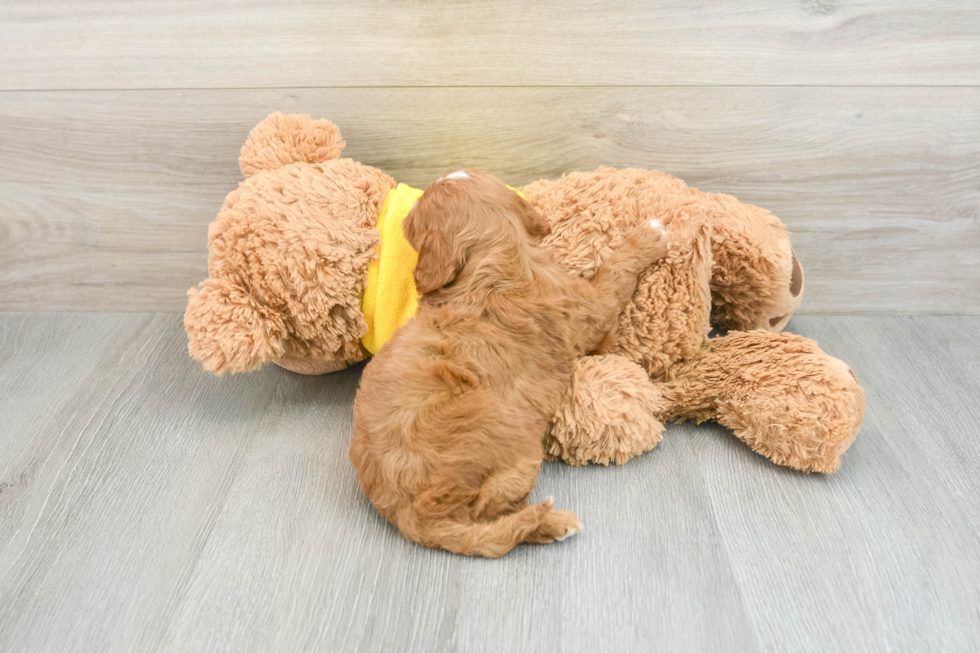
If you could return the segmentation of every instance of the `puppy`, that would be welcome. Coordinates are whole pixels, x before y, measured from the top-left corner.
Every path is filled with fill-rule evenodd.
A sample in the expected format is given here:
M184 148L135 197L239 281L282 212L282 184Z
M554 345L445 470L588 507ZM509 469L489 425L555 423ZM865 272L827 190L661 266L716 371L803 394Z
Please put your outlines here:
M591 283L569 274L536 244L550 229L531 205L495 177L468 169L451 173L428 187L404 221L404 234L419 256L414 278L421 297L418 312L365 367L355 402L350 455L363 490L378 510L408 538L429 546L469 555L501 557L519 543L546 543L577 533L582 525L572 512L553 510L553 501L526 506L543 458L543 436L570 382L574 359L594 351L615 323L620 307L634 294L638 276L666 253L659 229L646 225L635 229L600 268Z

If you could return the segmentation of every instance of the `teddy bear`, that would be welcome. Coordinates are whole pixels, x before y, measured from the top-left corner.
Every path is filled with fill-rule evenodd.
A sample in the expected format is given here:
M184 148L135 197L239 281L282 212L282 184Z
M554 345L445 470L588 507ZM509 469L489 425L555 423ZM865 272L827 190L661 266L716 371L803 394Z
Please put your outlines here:
M782 222L767 211L722 194L704 193L655 170L599 168L515 188L540 212L551 229L540 241L570 273L589 279L632 227L647 220L662 227L669 247L667 257L642 274L637 291L620 316L614 342L603 355L584 356L577 361L572 382L543 442L546 457L574 465L622 463L653 448L661 440L666 422L715 420L771 462L805 472L834 472L860 429L866 399L850 366L824 353L813 340L781 332L804 297L804 274ZM245 180L229 194L208 232L208 278L190 291L185 317L189 353L215 374L252 371L269 362L301 374L323 374L343 369L373 354L414 312L417 296L411 279L415 256L401 234L400 223L422 191L400 184L380 170L339 156L345 143L333 122L275 112L256 126L242 146L239 163Z

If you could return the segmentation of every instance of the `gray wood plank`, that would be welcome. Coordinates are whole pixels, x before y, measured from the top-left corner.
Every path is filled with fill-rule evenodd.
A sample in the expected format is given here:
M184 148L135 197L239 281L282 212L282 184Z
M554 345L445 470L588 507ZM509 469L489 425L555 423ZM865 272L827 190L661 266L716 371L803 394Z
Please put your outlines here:
M795 317L791 326L851 363L869 394L864 427L838 474L805 476L771 465L717 427L672 426L656 450L620 468L544 466L534 497L555 496L557 505L576 510L587 526L581 535L557 545L520 547L500 561L473 560L424 549L402 539L360 495L346 455L358 368L325 377L302 377L272 368L248 376L214 379L186 357L179 315L10 315L0 317L0 650L255 651L266 650L598 650L865 651L975 650L980 641L977 481L968 474L977 452L969 408L980 362L976 317Z
M144 650L143 642L158 642L167 615L180 600L182 586L209 535L251 436L262 427L260 417L268 406L275 377L236 379L220 384L188 363L177 316L94 316L60 318L80 331L80 337L26 341L15 358L39 361L41 375L57 377L64 358L97 358L96 364L69 389L56 382L32 390L56 409L47 420L25 424L14 405L16 432L4 432L4 439L18 444L2 451L2 481L7 485L0 497L5 532L0 559L0 650ZM18 384L18 367L5 362L0 370L4 386ZM21 317L2 316L4 327L16 326ZM42 332L52 316L31 320Z
M499 561L469 559L424 549L401 538L360 495L347 459L348 433L324 429L321 407L300 394L304 409L271 427L267 443L254 449L231 494L191 580L186 600L170 631L165 648L172 650L403 650L407 651L592 650L642 650L646 643L660 641L691 650L719 649L756 650L717 530L691 461L673 455L668 445L663 456L639 460L635 469L573 469L555 464L545 466L534 494L537 500L553 494L558 506L576 510L586 527L580 539L546 547L523 547ZM671 501L650 500L670 495Z
M976 510L977 481L963 473L980 461L969 415L956 396L956 376L937 377L942 369L965 366L942 360L930 345L935 324L946 319L928 316L855 318L806 316L794 318L789 328L820 341L824 349L850 363L867 391L868 405L863 428L836 475L805 476L774 466L755 454L720 427L684 427L696 454L744 601L763 651L925 650L968 651L980 647L980 558L980 524ZM964 343L980 324L976 317L952 318L958 342ZM974 342L967 347L974 362L980 355L980 347ZM949 455L951 447L966 455L959 462ZM970 490L958 494L954 489L965 482ZM910 394L923 401L908 402Z
M24 527L26 519L30 519L30 492L24 491L36 484L50 481L39 477L41 465L55 452L55 444L62 438L68 439L67 424L76 407L72 401L81 386L111 350L115 340L131 338L150 318L134 316L100 316L96 318L66 319L56 315L37 316L9 315L0 319L0 496L0 550L4 550ZM47 438L35 436L45 432L51 435ZM33 462L24 464L25 457Z
M969 316L901 316L882 320L867 317L842 320L814 316L804 318L790 326L820 341L842 343L838 353L857 370L868 370L867 384L888 398L894 420L913 435L914 448L901 451L906 459L926 463L937 472L933 480L960 504L962 514L980 532L980 479L976 472L980 459L980 444L974 423L965 418L976 410L980 396L980 346L976 341L977 319ZM858 347L846 343L864 343Z
M238 184L237 154L249 129L271 111L306 112L334 119L348 140L345 155L382 168L403 182L423 186L450 168L469 164L493 172L515 184L604 165L654 167L674 174L705 191L729 192L780 215L794 233L795 248L807 271L807 295L802 310L814 313L979 313L980 305L980 187L980 88L910 89L715 88L511 89L379 89L4 93L0 109L0 310L182 310L186 289L206 276L206 229L226 194Z
M180 1L125 3L120 2L7 0L0 9L0 89L172 88L329 86L642 85L974 85L980 82L980 8L972 1L859 0L779 3L749 0L734 4L695 0L656 2L597 3L589 0L438 2L257 3Z
M19 490L27 507L18 518L17 537L0 552L0 649L38 650L74 647L96 650L346 650L408 644L407 650L499 650L499 645L517 649L532 641L545 650L576 650L610 645L627 650L658 637L700 649L735 644L744 651L756 648L692 462L664 456L639 460L635 470L547 466L536 492L554 494L560 505L577 509L590 530L576 543L522 549L502 562L466 559L426 550L402 539L361 496L346 456L352 402L359 369L324 377L301 377L272 368L250 376L218 380L208 376L183 354L179 316L128 317L129 337L92 335L106 321L99 316L72 316L100 346L116 343L52 422L55 426L16 433L24 447L4 465L11 475L26 467L38 470ZM68 355L56 338L35 343L35 354ZM676 496L670 503L649 501L670 492ZM595 545L615 541L614 554Z

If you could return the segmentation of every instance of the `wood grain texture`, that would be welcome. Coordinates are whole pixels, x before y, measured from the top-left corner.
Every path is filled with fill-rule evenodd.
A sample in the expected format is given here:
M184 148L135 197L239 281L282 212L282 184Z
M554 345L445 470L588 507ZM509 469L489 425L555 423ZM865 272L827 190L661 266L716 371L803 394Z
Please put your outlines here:
M236 155L250 128L271 111L306 112L335 120L349 143L344 155L382 168L403 182L423 186L451 168L468 164L495 173L514 184L603 165L648 167L667 171L706 191L728 192L773 211L794 231L794 246L807 272L807 295L801 310L812 313L979 313L980 298L980 89L722 88L536 89L345 89L3 93L0 108L0 310L183 310L186 289L206 277L206 230L225 197L240 181Z
M599 3L588 0L557 0L529 3L512 0L470 0L462 2L202 2L192 1L122 2L7 0L0 9L0 89L43 89L382 86L688 85L975 85L980 83L980 7L969 0L946 0L924 3L913 0L811 0L773 3L762 0L722 3L705 0Z
M557 545L520 547L500 561L475 560L424 549L402 539L361 496L346 454L358 368L324 377L302 377L271 367L254 374L216 380L187 357L179 315L6 315L0 321L0 650L206 651L329 650L480 651L484 650L969 651L980 647L980 562L976 555L980 532L973 411L980 369L977 317L795 317L790 326L852 365L869 394L865 424L838 474L805 476L774 466L718 427L671 426L658 448L620 468L543 466L534 497L555 496L557 506L574 509L586 524L582 535Z
M972 562L963 567L954 561L976 560L980 535L980 485L975 472L980 453L971 418L980 392L978 366L980 347L973 336L980 323L976 317L893 317L831 318L806 316L792 319L788 329L818 340L824 350L850 364L868 394L863 428L836 475L807 477L773 466L734 441L722 427L688 431L727 547L738 553L729 558L764 650L879 650L968 651L980 644L980 592ZM787 631L787 619L797 626Z

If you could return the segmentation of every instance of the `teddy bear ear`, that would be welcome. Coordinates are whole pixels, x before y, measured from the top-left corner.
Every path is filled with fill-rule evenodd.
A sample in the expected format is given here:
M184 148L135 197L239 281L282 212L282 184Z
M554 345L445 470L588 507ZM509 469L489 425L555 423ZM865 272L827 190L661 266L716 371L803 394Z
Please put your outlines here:
M264 363L277 359L283 355L286 330L283 320L274 310L257 302L245 289L225 279L211 278L188 291L189 300L184 319L189 342L188 349L191 356L203 363L205 369L219 376L229 372L248 372L259 368Z
M253 128L241 150L239 160L240 169L246 178L263 171L277 169L296 162L318 163L338 158L345 144L337 127L328 120L312 120L309 116L301 114L285 114L277 112L270 115Z

